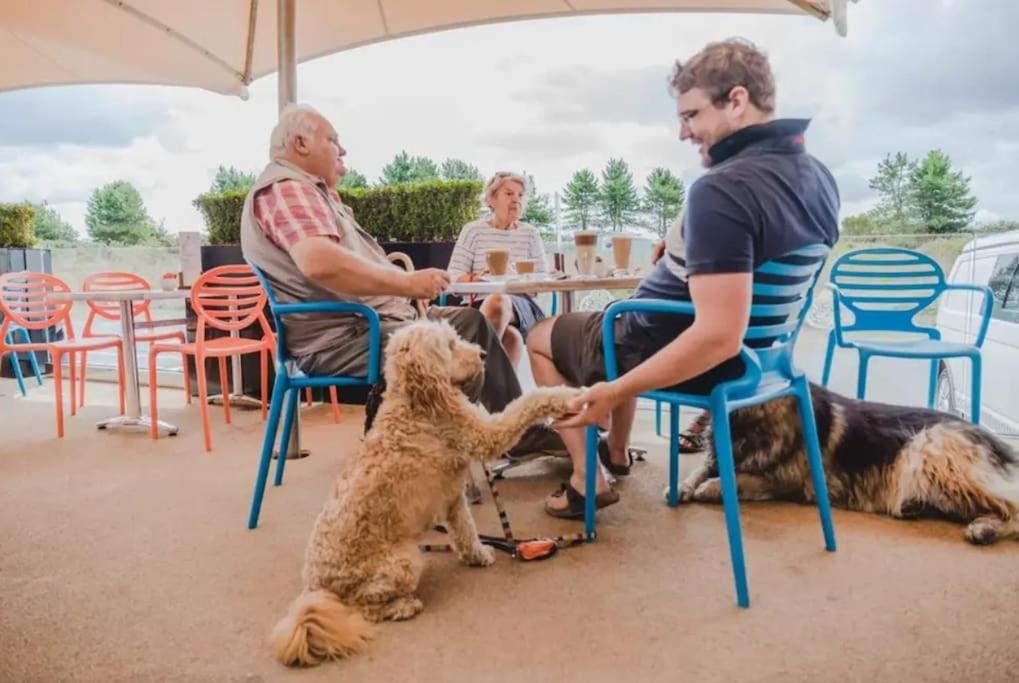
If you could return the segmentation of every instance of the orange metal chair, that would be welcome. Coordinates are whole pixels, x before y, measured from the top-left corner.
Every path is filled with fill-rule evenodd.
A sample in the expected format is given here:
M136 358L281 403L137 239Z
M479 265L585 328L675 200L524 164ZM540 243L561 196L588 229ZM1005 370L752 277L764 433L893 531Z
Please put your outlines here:
M100 272L87 277L83 284L83 291L89 292L100 291L149 291L151 287L148 281L136 274L128 272ZM87 300L90 311L82 332L82 338L95 337L93 326L97 318L120 322L120 308L119 303ZM152 343L165 340L175 340L183 344L186 340L183 330L135 334L136 343ZM137 301L133 305L135 320L146 322L152 322L150 309L151 301ZM87 352L83 350L80 373L79 406L84 406L87 368ZM189 372L186 355L182 353L182 358L185 388L189 386ZM190 391L186 391L187 403L191 403Z
M155 343L151 346L149 365L150 407L152 424L151 437L158 439L158 418L156 372L156 358L159 353L170 352L195 356L200 407L203 426L205 451L211 451L211 438L208 411L207 381L205 363L206 358L218 358L221 385L227 386L226 358L259 352L261 369L261 407L263 421L267 413L266 389L268 381L268 356L273 350L274 335L263 313L267 300L265 292L249 267L245 265L229 265L211 269L200 276L191 288L191 303L198 319L195 343ZM256 323L261 326L263 334L261 340L238 337L205 338L206 328L212 328L229 332L242 330ZM231 423L229 389L223 390L223 406L226 423Z
M60 279L48 274L28 272L0 274L0 311L3 315L3 321L0 325L0 355L7 351L45 351L50 354L54 370L54 383L56 403L57 437L64 436L62 378L62 358L68 354L70 385L70 407L72 416L76 414L75 392L76 358L78 353L113 348L117 349L120 414L125 412L124 362L123 345L119 336L100 336L76 339L70 315L72 304L70 300L54 301L51 294L71 292L70 288ZM17 325L29 330L44 330L54 327L63 327L66 339L57 341L10 344L6 342L9 325Z

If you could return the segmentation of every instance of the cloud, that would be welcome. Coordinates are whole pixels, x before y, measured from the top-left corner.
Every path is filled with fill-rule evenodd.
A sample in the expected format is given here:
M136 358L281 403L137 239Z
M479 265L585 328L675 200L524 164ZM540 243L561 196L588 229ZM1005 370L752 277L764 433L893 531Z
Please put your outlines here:
M92 147L125 147L138 138L151 135L168 120L168 113L162 97L148 89L129 89L122 86L76 86L38 89L0 93L0 147L52 146L69 144Z

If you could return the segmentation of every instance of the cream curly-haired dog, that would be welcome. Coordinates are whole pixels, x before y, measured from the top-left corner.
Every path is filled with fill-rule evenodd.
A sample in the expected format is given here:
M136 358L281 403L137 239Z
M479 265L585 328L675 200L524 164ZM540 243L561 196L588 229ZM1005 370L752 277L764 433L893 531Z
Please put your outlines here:
M325 659L343 657L359 651L375 631L370 622L410 619L424 608L416 593L423 562L418 547L419 537L437 521L444 521L462 563L477 567L494 563L494 550L481 544L464 493L464 481L471 459L494 459L513 446L531 424L566 413L568 401L580 392L567 387L538 389L513 401L499 414L489 415L483 407L471 403L458 387L477 377L484 368L481 348L462 340L447 322L417 322L394 333L386 346L385 376L388 387L385 399L349 473L340 476L316 523L306 551L302 592L272 632L274 656L285 664L314 665Z

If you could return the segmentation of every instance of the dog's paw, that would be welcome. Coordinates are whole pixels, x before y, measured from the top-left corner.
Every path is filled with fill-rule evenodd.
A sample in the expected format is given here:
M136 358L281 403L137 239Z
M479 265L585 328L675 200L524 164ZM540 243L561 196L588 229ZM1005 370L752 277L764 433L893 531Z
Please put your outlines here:
M994 543L999 539L999 533L1000 523L995 520L987 518L977 518L968 525L965 531L965 536L966 540L975 545L989 545Z
M722 502L722 492L721 483L719 478L711 478L700 484L693 492L693 500L706 503L718 503Z
M550 416L556 417L565 414L569 411L569 403L583 393L581 389L564 386L557 387L545 387L535 390L537 401L542 410Z
M685 503L694 500L694 491L693 487L685 483L681 483L678 488L678 503ZM669 503L669 488L667 487L663 489L662 495L664 502Z
M494 550L490 547L479 544L479 545L460 554L459 558L462 563L468 566L486 567L494 563L496 558Z

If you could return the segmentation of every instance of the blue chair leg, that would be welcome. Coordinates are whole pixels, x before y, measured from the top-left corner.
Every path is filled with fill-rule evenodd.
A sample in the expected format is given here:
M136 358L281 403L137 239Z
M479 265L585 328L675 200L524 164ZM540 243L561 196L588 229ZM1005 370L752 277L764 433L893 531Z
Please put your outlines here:
M867 368L869 359L869 355L860 352L859 355L858 381L857 386L857 398L861 400L865 398L867 378Z
M836 333L834 329L829 333L822 377L822 385L827 387L829 383L833 363L836 341Z
M661 437L662 433L661 425L662 413L662 402L658 400L655 400L655 413L656 435Z
M938 370L939 363L937 359L932 359L930 363L930 374L929 381L928 402L927 406L930 410L934 408L936 397Z
M36 356L36 352L30 350L29 355L29 361L36 379L39 386L43 385L42 373L40 371ZM32 341L29 333L27 329L21 329L20 331L25 344L30 344Z
M27 396L27 392L24 381L17 353L11 350L8 357L20 391L23 397ZM11 344L10 335L8 335L6 342L7 344Z
M591 426L586 429L585 460L585 509L584 513L585 525L585 535L588 542L593 541L595 537L596 493L596 469L599 465L597 456L598 440L598 426Z
M248 529L255 529L257 526L271 459L275 443L283 401L286 395L286 383L282 375L278 374L274 383L270 404L270 408L265 430L253 497L248 524Z
M739 504L734 465L729 417L723 403L715 403L712 407L712 418L714 447L717 458L722 490L722 495L733 571L737 596L737 604L741 607L749 607L749 600L739 513Z
M971 390L971 420L974 424L979 425L981 417L981 382L982 362L980 354L971 356L972 365L971 378L972 385Z
M826 550L833 553L836 549L836 543L825 475L823 465L823 460L809 388L808 380L804 377L796 381L796 397L803 429L804 441L806 449L825 542Z
M556 315L558 307L558 297L556 292L552 292L552 298L550 310L550 315Z
M670 404L670 446L669 469L669 488L667 504L671 507L676 507L679 503L678 485L680 452L679 445L679 428L680 406L677 404Z
M282 483L287 451L293 426L298 408L300 397L300 390L297 388L291 388L286 399L286 411L284 415L283 429L280 441L276 470L274 481L274 486L280 486Z

